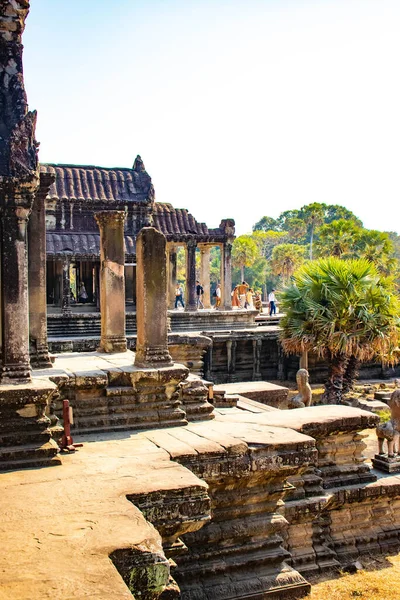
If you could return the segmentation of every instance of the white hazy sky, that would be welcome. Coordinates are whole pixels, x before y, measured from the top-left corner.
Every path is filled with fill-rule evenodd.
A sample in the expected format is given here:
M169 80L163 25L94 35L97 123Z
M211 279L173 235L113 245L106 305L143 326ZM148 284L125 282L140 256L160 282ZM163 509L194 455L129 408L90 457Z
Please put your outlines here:
M250 231L253 224L264 215L276 217L281 211L316 202L343 204L361 218L366 227L400 232L400 0L32 0L24 38L25 79L30 107L37 109L41 161L131 167L136 154L140 154L154 182L157 200L188 208L196 218L215 228L223 217L234 217L238 234Z

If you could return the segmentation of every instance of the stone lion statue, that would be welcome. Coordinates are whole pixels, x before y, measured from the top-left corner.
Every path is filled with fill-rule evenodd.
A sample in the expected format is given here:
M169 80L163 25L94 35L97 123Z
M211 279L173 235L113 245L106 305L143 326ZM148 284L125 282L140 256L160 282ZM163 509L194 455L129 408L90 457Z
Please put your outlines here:
M311 388L309 384L309 372L305 369L298 369L296 376L296 380L298 388L299 393L290 400L289 404L289 408L301 408L311 406L312 400L312 392Z
M387 423L378 424L376 431L378 439L379 455L385 455L384 446L385 439L387 442L387 453L390 458L394 457L399 451L400 421L400 389L395 389L388 403L391 413L391 418Z

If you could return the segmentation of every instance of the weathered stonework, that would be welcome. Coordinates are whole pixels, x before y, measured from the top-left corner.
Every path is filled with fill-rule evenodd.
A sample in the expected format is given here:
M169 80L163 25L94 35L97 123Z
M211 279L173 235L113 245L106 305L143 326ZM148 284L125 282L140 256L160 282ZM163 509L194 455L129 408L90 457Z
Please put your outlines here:
M2 381L30 381L28 306L28 293L26 231L27 221L39 183L37 144L35 138L36 112L28 112L28 107L23 78L22 49L21 38L30 4L26 0L2 1L0 16L0 205L2 223L1 246L1 266L2 276L1 289L2 337Z
M202 377L204 373L204 356L207 350L212 344L211 340L206 336L193 333L182 334L176 333L170 333L168 336L168 349L174 362L184 365L189 368L191 373L200 377Z
M50 399L57 389L56 385L48 381L43 381L39 379L33 379L32 382L20 384L0 385L0 470L6 470L30 467L44 466L61 463L57 456L59 449L57 445L53 440L50 428L51 422L45 413Z
M100 229L100 242L101 250L100 259L101 263L100 272L101 333L100 351L108 352L123 352L127 350L125 328L125 289L124 266L124 229L125 213L121 211L99 211L95 216Z
M189 552L176 558L178 567L175 573L175 579L180 587L183 600L265 598L278 599L303 597L309 592L310 586L299 574L284 562L291 556L284 550L282 534L287 526L287 521L279 512L279 505L287 490L284 484L286 476L300 472L316 459L312 440L305 436L287 435L275 428L254 430L239 424L235 427L236 442L228 435L225 428L219 429L217 424L214 432L215 440L226 447L225 451L218 453L217 449L198 456L174 456L175 460L183 464L208 483L212 504L212 521L197 532L182 536Z
M137 320L137 335L135 365L139 367L163 367L172 365L172 360L168 350L167 297L166 264L166 241L164 236L154 228L147 227L142 229L137 238Z
M181 365L174 365L173 367L143 370L133 367L121 369L116 367L108 366L104 370L95 368L91 371L76 371L60 381L60 397L58 401L58 412L63 398L68 399L74 411L74 424L72 429L75 434L123 430L138 430L163 427L179 426L187 424L186 414L180 398L180 383L188 376L188 369Z
M181 383L180 388L181 401L185 410L187 419L189 422L212 419L215 417L213 413L214 407L208 400L208 388L202 380L195 376L190 375L187 379Z
M40 174L40 187L36 195L28 226L28 260L29 282L29 328L31 364L36 368L46 368L52 365L49 354L47 336L47 313L46 290L46 244L45 221L45 198L51 185L54 181L54 177L48 174Z

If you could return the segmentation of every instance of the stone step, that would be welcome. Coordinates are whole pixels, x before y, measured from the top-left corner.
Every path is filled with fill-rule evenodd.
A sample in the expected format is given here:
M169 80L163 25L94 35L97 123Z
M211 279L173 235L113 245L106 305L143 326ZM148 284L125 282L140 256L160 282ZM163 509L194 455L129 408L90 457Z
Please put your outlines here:
M117 426L123 426L127 429L133 428L140 429L154 427L166 426L167 423L173 426L187 423L184 412L177 408L169 410L145 411L137 411L134 413L98 415L85 416L81 418L75 417L75 425L74 430L105 430L103 429L112 430Z
M22 430L18 429L4 433L0 433L0 448L7 447L20 446L21 444L38 445L40 446L48 441L51 436L50 432L47 428L42 431L37 431L37 426L36 429L29 430L29 429Z
M171 410L175 409L181 405L180 400L172 401L166 404L166 400L164 398L162 401L141 403L136 402L128 403L120 403L116 404L108 402L104 403L95 402L91 403L80 403L73 407L73 414L75 419L97 415L122 415L133 414L142 415L152 409L156 410L161 409L171 408Z
M17 446L12 446L0 449L0 470L7 470L33 467L46 466L52 464L61 464L61 460L57 456L59 449L56 443L51 440L40 446L29 444Z
M154 428L161 429L172 427L183 426L187 425L189 423L184 419L180 421L172 420L167 420L162 422L158 420L156 421L144 423L145 422L139 422L133 425L124 423L120 424L114 423L111 426L108 422L104 424L93 425L84 424L84 426L79 426L73 429L74 439L76 435L85 435L95 433L100 433L105 431L136 431L149 430Z

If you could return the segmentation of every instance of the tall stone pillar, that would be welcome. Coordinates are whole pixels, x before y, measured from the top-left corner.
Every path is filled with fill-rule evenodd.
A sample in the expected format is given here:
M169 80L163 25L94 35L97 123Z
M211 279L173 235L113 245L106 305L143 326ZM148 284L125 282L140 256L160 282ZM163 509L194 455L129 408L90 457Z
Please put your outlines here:
M164 235L152 227L144 227L138 234L136 245L137 267L137 337L135 366L146 368L162 367L172 365L172 360L168 351L167 300L166 255L166 241Z
M29 284L29 333L31 345L30 350L32 367L45 368L52 367L48 349L47 334L47 309L46 286L46 241L45 218L45 200L50 186L54 181L54 175L42 173L40 177L40 187L35 199L28 225L28 262Z
M200 282L203 288L204 293L203 296L203 302L204 308L209 309L211 308L210 283L210 246L200 246L201 259L201 263Z
M196 242L194 238L190 238L187 242L186 257L186 307L185 307L187 311L197 311L196 296Z
M101 335L100 350L106 352L125 352L127 349L125 329L125 289L124 266L125 261L124 242L124 231L125 211L108 210L96 212L95 217L100 229L100 295L101 317Z
M221 251L221 268L222 278L222 297L221 308L224 310L232 310L232 299L231 295L232 289L231 257L232 248L232 244L229 240L222 245Z
M26 236L28 218L33 198L33 194L28 200L22 190L15 189L14 194L14 199L19 205L6 205L2 211L1 261L2 273L2 288L1 293L2 315L2 383L15 380L22 381L29 381L31 376L29 349L28 285L28 266ZM21 192L21 198L17 197Z
M168 256L167 265L167 281L168 303L168 308L174 308L175 302L175 292L177 280L177 251L175 246L171 245L168 249L167 256Z
M62 271L62 314L67 317L71 316L72 312L71 307L71 291L70 274L71 254L67 252L63 260Z

